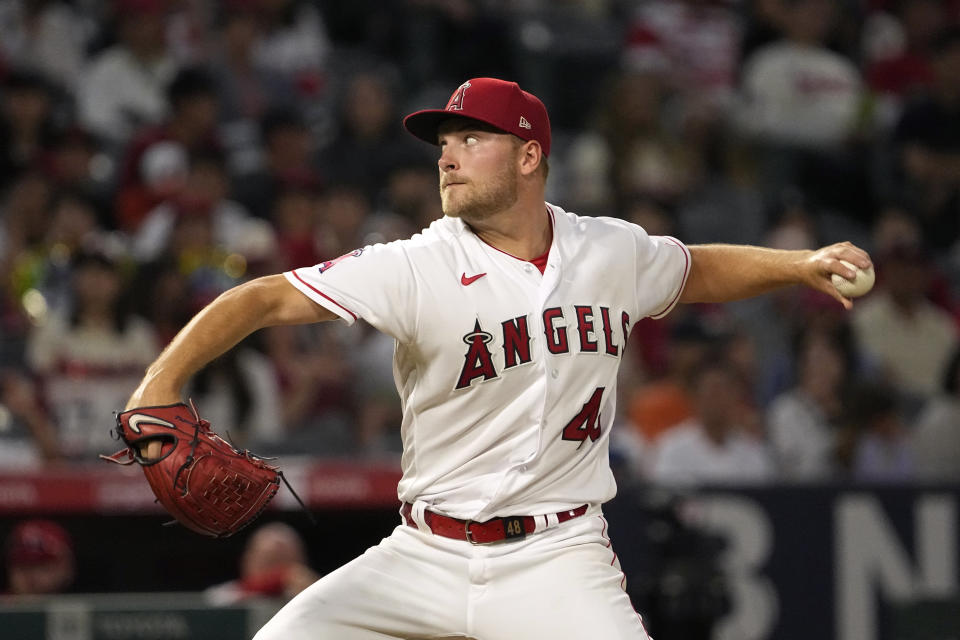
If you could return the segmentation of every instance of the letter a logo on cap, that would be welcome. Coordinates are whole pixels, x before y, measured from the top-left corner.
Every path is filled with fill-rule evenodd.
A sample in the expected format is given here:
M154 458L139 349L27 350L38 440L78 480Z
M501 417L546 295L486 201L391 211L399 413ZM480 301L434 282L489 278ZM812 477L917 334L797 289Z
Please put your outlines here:
M466 89L472 86L469 82L465 82L460 86L455 94L451 98L445 110L452 110L459 111L463 110L463 102Z
M530 130L532 129L532 125L524 118L526 117L521 116L520 119L519 123L519 127Z

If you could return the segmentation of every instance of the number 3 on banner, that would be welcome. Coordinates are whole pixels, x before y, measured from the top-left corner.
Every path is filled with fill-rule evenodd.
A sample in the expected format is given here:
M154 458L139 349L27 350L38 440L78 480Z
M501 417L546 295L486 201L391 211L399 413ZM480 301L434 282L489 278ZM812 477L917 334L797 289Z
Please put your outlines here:
M591 441L595 441L601 436L600 415L600 410L602 397L605 387L598 387L581 409L564 428L561 439L580 442L578 449L589 436Z

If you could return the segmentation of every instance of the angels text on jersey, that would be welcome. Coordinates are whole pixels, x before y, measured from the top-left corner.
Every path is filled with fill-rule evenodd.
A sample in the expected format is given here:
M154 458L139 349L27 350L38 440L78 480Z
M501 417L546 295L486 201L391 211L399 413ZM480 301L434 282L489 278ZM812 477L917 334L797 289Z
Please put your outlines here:
M613 316L608 306L572 305L572 312L561 307L546 308L537 320L536 330L540 331L549 354L558 355L569 353L595 353L620 358L629 333L630 315L624 310ZM455 385L455 389L466 389L479 380L484 381L492 380L516 367L532 362L533 355L530 315L524 315L502 321L497 328L499 341L476 320L473 329L461 337L466 346L464 361ZM502 359L494 357L494 352L499 349ZM619 321L615 327L613 317Z

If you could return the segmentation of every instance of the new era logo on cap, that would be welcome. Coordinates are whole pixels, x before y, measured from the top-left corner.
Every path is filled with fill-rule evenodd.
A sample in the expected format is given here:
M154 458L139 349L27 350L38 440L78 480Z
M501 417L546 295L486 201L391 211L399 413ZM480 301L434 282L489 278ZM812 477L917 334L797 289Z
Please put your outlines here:
M407 116L404 120L404 126L415 136L433 144L438 144L437 131L441 122L451 117L451 113L483 122L525 140L536 140L540 145L544 156L549 156L551 140L550 123L546 108L536 96L521 89L516 83L493 78L474 78L460 85L451 96L444 109L421 110Z

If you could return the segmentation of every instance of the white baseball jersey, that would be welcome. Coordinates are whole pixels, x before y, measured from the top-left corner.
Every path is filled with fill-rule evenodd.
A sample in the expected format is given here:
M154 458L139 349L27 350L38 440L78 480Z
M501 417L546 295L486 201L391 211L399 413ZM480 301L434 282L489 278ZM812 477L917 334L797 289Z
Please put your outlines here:
M454 517L482 521L496 516L547 514L585 504L597 505L613 498L616 488L608 460L609 436L615 412L617 372L631 326L643 316L662 317L677 303L689 272L690 256L686 246L672 237L650 237L641 227L618 219L581 217L547 204L554 231L545 272L483 242L459 218L443 217L410 239L364 247L338 259L284 274L303 293L350 324L360 318L395 339L394 376L402 402L403 475L397 491L402 502L426 501L431 509Z

